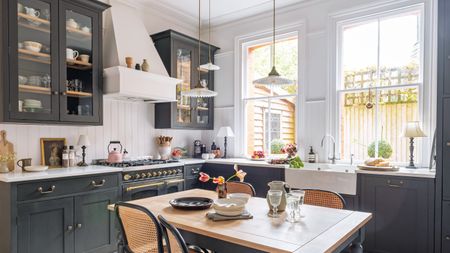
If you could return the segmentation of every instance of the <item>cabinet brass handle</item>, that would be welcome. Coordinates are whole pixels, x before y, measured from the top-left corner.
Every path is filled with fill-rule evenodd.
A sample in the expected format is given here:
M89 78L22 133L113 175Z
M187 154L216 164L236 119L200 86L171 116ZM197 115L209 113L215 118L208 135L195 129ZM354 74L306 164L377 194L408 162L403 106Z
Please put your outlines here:
M101 183L98 183L94 181L91 182L91 185L96 188L98 188L104 186L104 185L106 181L107 180L103 179L102 178Z
M54 95L58 95L58 91L53 91L52 94Z
M49 187L49 190L45 191L44 192L43 187L40 187L36 190L42 194L48 194L53 193L56 187L55 185L52 185L50 189Z
M403 181L401 181L403 180L399 181L399 184L395 184L391 183L391 180L387 180L387 183L389 187L399 188L403 185Z
M73 226L69 225L67 228L67 231L72 231L73 230Z
M160 183L147 184L136 186L131 186L126 188L126 192L128 192L138 189L150 187L156 186L160 186L166 184L163 182L158 182Z
M446 142L446 146L449 147L450 147L450 142Z
M62 96L66 96L68 94L66 92L62 92L60 93Z
M77 230L78 229L82 228L82 224L80 223L79 222L76 226Z
M168 185L171 184L181 183L179 182L184 182L184 179L178 179L174 180L170 180L166 181L167 186Z

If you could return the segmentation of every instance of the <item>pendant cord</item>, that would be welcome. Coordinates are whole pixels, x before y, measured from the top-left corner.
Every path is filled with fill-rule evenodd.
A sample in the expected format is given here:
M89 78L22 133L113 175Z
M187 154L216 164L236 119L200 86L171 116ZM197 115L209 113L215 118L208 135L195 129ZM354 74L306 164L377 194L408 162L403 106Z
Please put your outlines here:
M198 1L199 4L198 9L199 13L198 26L198 51L199 49L198 56L198 62L199 66L197 67L198 72L199 84L200 82L200 74L201 76L199 65L200 67L201 63L201 29L201 0Z
M272 56L272 67L276 66L275 65L275 0L273 0L273 41L272 45L273 43Z
M209 35L208 42L208 49L209 59L209 63L212 63L211 58L211 0L209 0L208 4L209 6L209 11L208 28Z

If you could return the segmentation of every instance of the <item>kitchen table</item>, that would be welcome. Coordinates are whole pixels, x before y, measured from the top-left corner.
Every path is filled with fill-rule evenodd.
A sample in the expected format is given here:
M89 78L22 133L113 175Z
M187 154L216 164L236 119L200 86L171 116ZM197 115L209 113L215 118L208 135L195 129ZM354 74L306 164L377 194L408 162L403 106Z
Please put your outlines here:
M222 253L251 252L292 253L340 252L351 244L354 252L362 252L361 245L364 238L364 227L372 217L370 213L342 210L307 205L303 205L301 209L302 217L300 222L292 223L286 222L284 212L279 219L266 216L269 210L266 199L254 197L250 199L246 207L249 212L253 215L253 219L215 222L208 219L205 214L214 210L188 211L178 210L171 207L169 201L174 198L194 196L200 197L217 198L216 192L196 189L131 201L129 202L146 208L156 215L161 215L180 230L187 242ZM111 204L110 211L115 208Z

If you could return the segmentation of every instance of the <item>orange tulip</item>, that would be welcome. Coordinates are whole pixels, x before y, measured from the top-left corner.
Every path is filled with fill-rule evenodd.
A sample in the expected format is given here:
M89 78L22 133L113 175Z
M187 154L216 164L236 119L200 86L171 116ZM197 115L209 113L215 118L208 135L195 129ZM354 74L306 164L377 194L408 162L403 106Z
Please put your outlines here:
M224 177L220 176L216 178L215 176L213 179L213 183L221 185L225 183L225 181Z

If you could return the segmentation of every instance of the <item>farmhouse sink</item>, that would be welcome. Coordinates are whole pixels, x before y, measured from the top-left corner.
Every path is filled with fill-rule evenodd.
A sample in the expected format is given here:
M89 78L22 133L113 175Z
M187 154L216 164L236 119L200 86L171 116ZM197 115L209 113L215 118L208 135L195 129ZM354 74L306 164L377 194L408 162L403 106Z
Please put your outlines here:
M356 195L357 181L356 166L340 164L309 163L305 163L305 167L300 169L292 169L290 168L285 170L285 175L286 181L292 188L315 189L319 189L332 191L348 195Z

